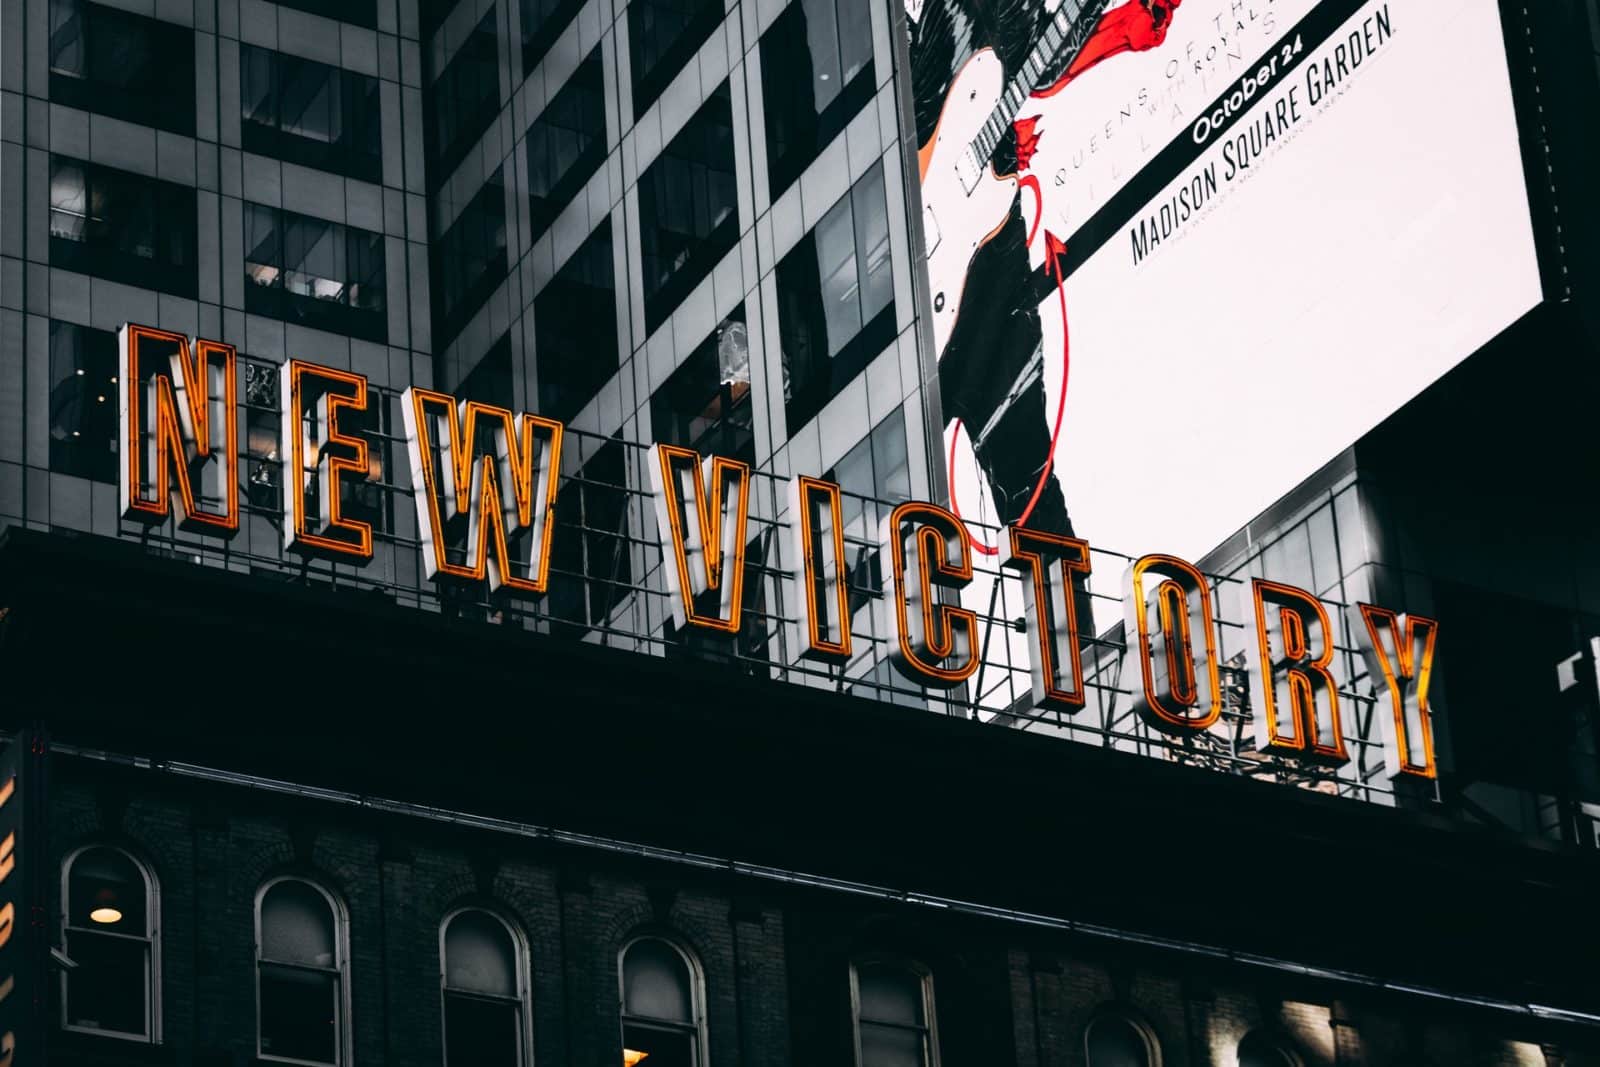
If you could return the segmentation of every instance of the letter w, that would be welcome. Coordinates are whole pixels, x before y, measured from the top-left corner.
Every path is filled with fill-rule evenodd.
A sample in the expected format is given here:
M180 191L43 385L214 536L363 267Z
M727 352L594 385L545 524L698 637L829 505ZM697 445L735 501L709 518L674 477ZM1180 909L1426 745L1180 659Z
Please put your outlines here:
M746 463L717 455L702 459L696 450L659 444L651 447L650 464L660 536L668 556L665 570L676 626L692 625L727 633L737 633L741 623L745 538L748 516L750 469ZM700 610L706 600L715 603L714 611Z
M448 577L473 582L488 581L490 593L505 588L530 596L547 592L551 538L563 431L561 422L525 413L518 418L507 409L414 387L402 394L402 405L425 570L430 579ZM488 549L491 532L495 551Z

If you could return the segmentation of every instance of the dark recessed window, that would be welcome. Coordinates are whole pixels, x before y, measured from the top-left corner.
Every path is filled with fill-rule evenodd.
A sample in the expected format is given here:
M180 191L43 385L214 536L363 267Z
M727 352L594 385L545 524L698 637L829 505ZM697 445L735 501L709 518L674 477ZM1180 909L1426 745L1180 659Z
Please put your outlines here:
M750 391L748 338L742 305L717 327L651 397L651 424L655 441L692 448L704 455L716 454L755 463Z
M324 889L299 879L283 878L268 884L257 901L258 1045L262 1058L332 1065L345 1062L347 1045L345 971L347 966L344 916Z
M724 15L723 0L632 0L628 6L628 41L632 73L632 88L635 118L642 116L721 23Z
M590 626L604 624L611 610L627 596L632 577L628 527L628 497L626 467L626 444L614 437L585 461L575 475L564 479L558 494L551 550L552 579L546 607L553 619L575 625L555 627L552 632L580 638L590 632ZM566 448L592 447L589 439L578 438L567 443Z
M282 511L281 481L283 464L280 455L281 420L278 365L252 360L242 360L244 376L243 403L246 419L246 455L248 459L246 486L250 505L253 510L276 514Z
M274 0L279 5L374 29L377 25L377 0Z
M566 422L588 403L619 366L619 353L611 230L609 218L591 234L534 300L539 413Z
M583 6L584 0L520 0L522 56L522 68L524 76L531 73Z
M856 1003L855 1024L860 1067L936 1067L938 1060L932 1025L934 1014L931 978L921 967L884 963L860 963L852 966Z
M443 23L455 6L457 0L418 0L419 28L421 39L425 46L429 36Z
M1237 1054L1238 1067L1301 1067L1302 1062L1299 1056L1291 1050L1287 1043L1257 1030L1249 1034L1239 1043Z
M154 1041L159 991L154 981L159 943L155 881L148 871L119 849L92 846L74 853L66 862L63 946L74 966L63 973L62 1020L67 1027Z
M495 12L492 7L425 92L427 137L430 187L437 188L462 160L495 118L500 108L497 36L495 30Z
M383 236L368 231L275 208L248 203L244 205L246 309L253 312L382 343L387 338Z
M636 1062L644 1057L669 1067L698 1067L701 1063L701 1000L696 976L685 953L663 939L651 937L634 941L622 954L622 1020L624 1061ZM643 1053L643 1057L629 1061L629 1052Z
M1093 1020L1085 1031L1085 1060L1087 1067L1152 1067L1160 1062L1156 1040L1148 1029L1128 1016L1117 1013L1107 1013Z
M786 403L786 422L791 435L814 416L880 352L895 336L895 316L886 204L881 164L875 164L781 261L776 272Z
M600 49L596 48L549 103L530 127L527 139L532 239L537 240L580 191L605 159L606 143L604 80Z
M193 298L196 292L196 194L193 188L58 156L52 156L50 196L50 265Z
M382 181L381 122L377 80L359 73L245 44L240 46L240 73L243 147L249 151L373 182Z
M195 43L192 29L81 0L50 0L50 98L63 104L190 136L195 133Z
M507 925L497 917L477 908L457 912L445 925L442 950L445 1067L518 1067L523 1061L524 1025L524 969L519 943Z
M641 254L647 330L652 333L737 242L739 229L732 131L732 114L728 86L725 81L647 168L638 183L640 210Z
M118 341L115 333L53 320L49 324L50 364L50 469L114 485L118 480Z
M452 392L457 399L463 401L474 401L507 409L515 409L510 334L505 334L485 353Z
M776 19L761 39L761 62L770 191L775 200L806 168L873 95L872 36L868 6L855 0L796 0Z
M505 194L501 169L496 170L436 241L432 250L432 287L434 303L433 342L436 350L448 345L494 291L508 271Z

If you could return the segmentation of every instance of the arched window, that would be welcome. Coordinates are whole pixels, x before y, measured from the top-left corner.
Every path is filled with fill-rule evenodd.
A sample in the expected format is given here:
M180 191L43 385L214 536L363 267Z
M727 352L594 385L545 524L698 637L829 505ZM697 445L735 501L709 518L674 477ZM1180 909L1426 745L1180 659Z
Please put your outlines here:
M157 883L148 869L120 849L92 845L73 852L63 864L63 945L74 966L63 973L62 1022L65 1027L154 1042L159 1040L159 952Z
M527 986L524 944L519 935L496 915L481 909L462 909L447 917L442 925L441 936L445 1059L446 1067L519 1067L525 1062L528 1039Z
M1265 1032L1255 1031L1247 1035L1240 1043L1237 1052L1238 1067L1301 1067L1303 1061L1283 1041Z
M659 937L641 937L627 944L620 955L621 990L624 1067L632 1067L648 1059L647 1067L705 1067L702 1051L704 1039L703 999L698 970L692 959L676 945Z
M342 906L333 896L315 884L297 878L279 878L264 885L257 897L258 1043L260 1058L314 1064L342 1064L348 1061L347 920Z
M1161 1062L1159 1045L1154 1035L1146 1026L1125 1014L1118 1012L1101 1014L1091 1022L1085 1032L1086 1060L1088 1067L1160 1067Z

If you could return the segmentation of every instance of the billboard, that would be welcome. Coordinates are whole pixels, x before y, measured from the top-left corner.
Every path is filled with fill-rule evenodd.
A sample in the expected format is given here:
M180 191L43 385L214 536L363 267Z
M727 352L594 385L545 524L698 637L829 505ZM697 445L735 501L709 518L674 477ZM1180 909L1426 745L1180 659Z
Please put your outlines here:
M966 517L1069 532L1120 553L1201 556L1538 302L1541 291L1498 7L1495 0L1038 0L907 0L934 341L939 360L952 507Z

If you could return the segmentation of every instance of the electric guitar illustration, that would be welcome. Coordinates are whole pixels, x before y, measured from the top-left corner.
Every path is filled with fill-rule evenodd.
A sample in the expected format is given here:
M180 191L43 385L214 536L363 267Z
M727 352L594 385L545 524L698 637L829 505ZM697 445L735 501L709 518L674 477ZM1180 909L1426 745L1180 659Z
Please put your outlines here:
M1033 51L1008 86L1005 82L1002 63L991 47L977 51L956 74L930 141L918 152L924 206L923 228L930 283L935 351L941 358L957 320L969 266L978 249L996 235L1003 226L1019 183L1016 174L995 175L990 157L1042 74L1065 55L1069 63L1080 52L1107 5L1107 0L1063 0Z

